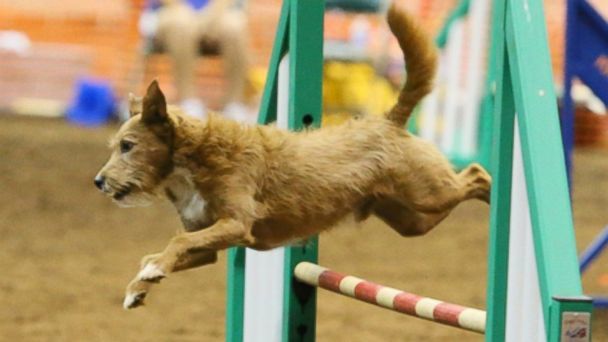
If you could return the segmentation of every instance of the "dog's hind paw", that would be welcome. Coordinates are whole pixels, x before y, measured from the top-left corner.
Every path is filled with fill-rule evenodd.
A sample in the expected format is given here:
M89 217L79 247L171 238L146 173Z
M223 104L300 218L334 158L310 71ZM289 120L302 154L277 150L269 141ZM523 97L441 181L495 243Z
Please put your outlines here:
M166 277L165 272L159 267L153 263L149 263L138 273L137 278L138 280L152 282L159 282L161 279Z
M142 292L140 293L127 293L123 302L123 308L127 310L135 308L143 305L144 304L144 300L147 294L146 292Z

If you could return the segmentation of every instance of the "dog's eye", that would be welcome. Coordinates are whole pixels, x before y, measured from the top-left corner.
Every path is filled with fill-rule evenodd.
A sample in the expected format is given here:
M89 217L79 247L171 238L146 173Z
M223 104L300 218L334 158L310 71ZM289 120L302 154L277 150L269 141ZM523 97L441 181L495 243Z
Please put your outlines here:
M121 153L126 153L130 151L134 146L135 144L132 142L125 140L121 140L120 143L120 149Z

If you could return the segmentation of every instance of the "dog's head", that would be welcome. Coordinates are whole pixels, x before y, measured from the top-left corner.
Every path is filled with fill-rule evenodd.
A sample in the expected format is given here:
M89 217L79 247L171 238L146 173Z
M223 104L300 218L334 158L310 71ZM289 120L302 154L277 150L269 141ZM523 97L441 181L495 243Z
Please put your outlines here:
M173 162L174 124L167 111L167 106L165 98L156 81L152 81L142 101L130 95L130 118L122 126L110 142L112 153L109 159L96 176L94 182L99 189L110 196L119 206L140 206L149 204L156 193L159 184L173 170Z

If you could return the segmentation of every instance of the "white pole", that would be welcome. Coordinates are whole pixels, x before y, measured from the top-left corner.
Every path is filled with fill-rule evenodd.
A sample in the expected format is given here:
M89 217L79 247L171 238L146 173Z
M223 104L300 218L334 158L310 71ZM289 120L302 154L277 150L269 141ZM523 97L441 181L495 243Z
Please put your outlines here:
M284 264L285 248L279 248L268 251L261 252L246 248L245 279L244 330L244 342L281 342L282 337ZM277 126L284 129L288 129L289 78L289 54L285 54L279 65L278 79L277 114Z
M518 125L516 119L514 133L512 188L510 224L509 251L507 302L506 329L505 342L536 342L546 341L546 335L544 325L536 260L527 191Z

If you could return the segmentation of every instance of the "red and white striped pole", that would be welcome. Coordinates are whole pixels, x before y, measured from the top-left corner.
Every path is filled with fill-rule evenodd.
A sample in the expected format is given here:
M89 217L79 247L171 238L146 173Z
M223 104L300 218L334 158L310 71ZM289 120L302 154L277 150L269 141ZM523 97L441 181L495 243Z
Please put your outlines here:
M318 287L354 298L365 302L406 314L479 333L485 333L486 311L456 305L429 298L423 297L377 284L356 277L338 273L312 263L302 262L296 266L294 274L297 280L312 286Z

